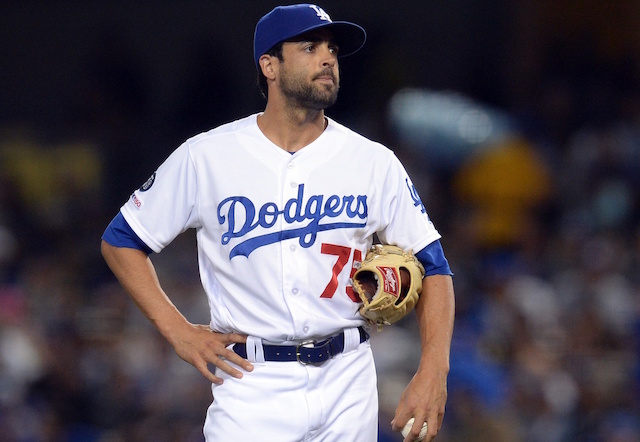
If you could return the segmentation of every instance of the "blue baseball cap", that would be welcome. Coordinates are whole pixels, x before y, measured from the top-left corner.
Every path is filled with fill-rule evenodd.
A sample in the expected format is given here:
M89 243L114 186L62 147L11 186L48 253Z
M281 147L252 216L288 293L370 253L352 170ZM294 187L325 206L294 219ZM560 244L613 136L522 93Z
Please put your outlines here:
M320 7L312 4L298 4L289 6L278 6L259 20L256 26L254 36L254 58L256 67L261 56L278 44L309 31L321 28L329 28L334 34L336 43L339 47L339 57L344 57L354 53L361 49L366 40L366 32L361 26L347 21L332 21L329 15Z

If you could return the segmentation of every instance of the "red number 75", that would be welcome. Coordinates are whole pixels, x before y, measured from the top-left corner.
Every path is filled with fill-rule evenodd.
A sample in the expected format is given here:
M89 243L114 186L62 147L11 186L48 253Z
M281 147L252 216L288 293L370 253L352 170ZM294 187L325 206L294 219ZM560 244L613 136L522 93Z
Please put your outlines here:
M342 271L348 262L351 255L351 248L343 246L323 243L321 246L321 253L331 255L337 256L337 260L333 267L331 279L322 293L321 298L332 298L334 295L338 287L338 276ZM362 262L362 254L360 250L354 249L352 265L350 272L350 276L352 278L357 269L357 265ZM347 285L346 289L346 293L353 302L360 302L359 296L355 293L351 285Z

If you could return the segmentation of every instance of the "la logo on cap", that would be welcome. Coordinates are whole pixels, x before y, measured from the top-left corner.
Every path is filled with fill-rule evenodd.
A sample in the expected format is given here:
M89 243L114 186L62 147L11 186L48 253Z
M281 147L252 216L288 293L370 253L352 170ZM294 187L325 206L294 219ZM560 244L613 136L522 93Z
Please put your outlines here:
M330 17L323 9L318 6L314 5L309 5L309 7L315 10L317 14L318 17L322 20L329 21L327 22L332 22L331 18Z

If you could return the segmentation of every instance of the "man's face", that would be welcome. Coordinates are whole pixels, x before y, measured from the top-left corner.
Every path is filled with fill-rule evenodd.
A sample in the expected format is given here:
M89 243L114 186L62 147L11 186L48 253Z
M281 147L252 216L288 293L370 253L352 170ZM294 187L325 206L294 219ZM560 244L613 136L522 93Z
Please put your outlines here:
M283 47L283 61L279 63L279 85L282 92L294 105L308 109L320 110L325 109L336 102L339 88L338 48L334 42L332 34L326 30L319 30L305 34L294 41L284 42Z

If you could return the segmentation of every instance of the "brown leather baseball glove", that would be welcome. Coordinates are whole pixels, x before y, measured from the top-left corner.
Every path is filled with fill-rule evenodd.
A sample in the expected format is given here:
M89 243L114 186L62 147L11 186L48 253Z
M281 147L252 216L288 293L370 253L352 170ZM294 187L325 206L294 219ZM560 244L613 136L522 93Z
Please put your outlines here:
M412 253L408 253L396 246L376 244L370 249L360 267L355 273L352 279L353 287L360 297L363 305L358 312L371 323L376 324L380 328L384 325L389 325L403 318L415 307L422 289L422 280L424 276L424 268Z

